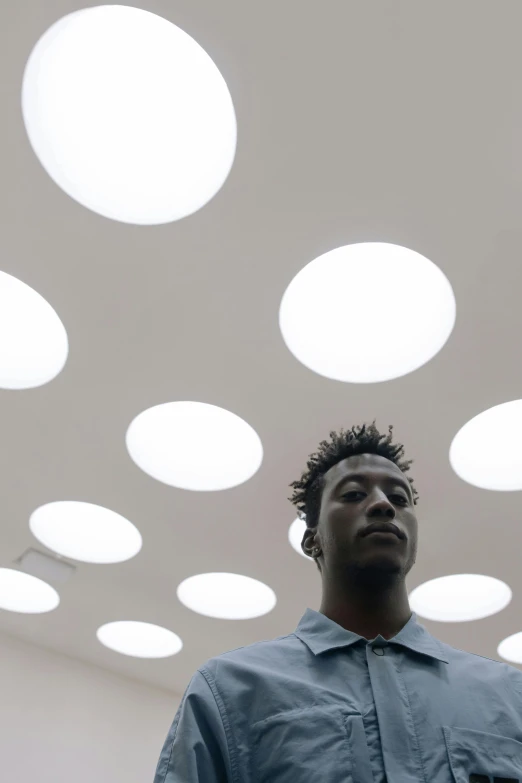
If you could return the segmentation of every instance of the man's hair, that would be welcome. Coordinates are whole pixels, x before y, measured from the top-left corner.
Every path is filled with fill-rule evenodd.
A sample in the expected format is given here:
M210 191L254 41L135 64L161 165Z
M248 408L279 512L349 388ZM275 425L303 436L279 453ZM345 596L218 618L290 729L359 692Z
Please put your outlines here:
M393 426L389 424L388 435L381 434L377 429L374 420L370 425L364 424L355 426L346 431L341 429L340 433L330 432L330 441L322 440L317 451L309 456L306 469L299 480L293 482L289 485L295 489L289 500L296 506L299 518L306 520L307 528L317 527L326 472L340 461L352 456L366 453L379 455L395 463L402 472L407 472L413 460L403 460L404 445L392 443ZM406 477L411 486L414 505L417 501L418 494L410 477ZM316 559L316 564L320 571L319 563Z

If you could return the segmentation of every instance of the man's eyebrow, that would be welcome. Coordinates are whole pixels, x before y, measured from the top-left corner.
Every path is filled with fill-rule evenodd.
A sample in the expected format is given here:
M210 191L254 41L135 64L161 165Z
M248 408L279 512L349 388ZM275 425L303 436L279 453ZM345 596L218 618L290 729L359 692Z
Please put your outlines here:
M368 477L362 474L355 473L351 473L342 477L333 489L336 491L346 482L353 481L365 484L368 480ZM411 487L410 487L408 482L398 476L394 477L389 476L384 478L385 483L392 484L400 486L407 491L408 496L412 497Z

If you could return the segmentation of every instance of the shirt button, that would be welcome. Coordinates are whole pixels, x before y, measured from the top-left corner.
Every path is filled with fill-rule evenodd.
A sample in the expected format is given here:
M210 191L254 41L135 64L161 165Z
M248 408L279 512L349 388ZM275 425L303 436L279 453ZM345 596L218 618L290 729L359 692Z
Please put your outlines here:
M383 647L375 646L372 648L375 655L384 656L384 649Z

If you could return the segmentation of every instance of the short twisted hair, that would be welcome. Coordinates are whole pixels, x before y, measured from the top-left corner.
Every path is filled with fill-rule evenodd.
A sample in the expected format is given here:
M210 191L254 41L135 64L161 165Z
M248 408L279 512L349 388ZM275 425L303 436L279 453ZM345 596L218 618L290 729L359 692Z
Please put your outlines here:
M413 460L403 460L404 445L392 443L393 426L389 424L388 435L380 433L376 427L375 420L370 424L357 425L346 431L342 429L339 433L334 431L330 432L330 441L325 440L320 443L317 451L309 456L306 469L300 479L289 484L295 489L289 500L296 507L299 517L305 521L309 529L317 526L326 472L337 463L349 457L365 453L375 454L386 458L396 464L403 473L407 472ZM414 505L418 499L418 494L410 477L406 477L411 486ZM316 564L320 570L317 559Z

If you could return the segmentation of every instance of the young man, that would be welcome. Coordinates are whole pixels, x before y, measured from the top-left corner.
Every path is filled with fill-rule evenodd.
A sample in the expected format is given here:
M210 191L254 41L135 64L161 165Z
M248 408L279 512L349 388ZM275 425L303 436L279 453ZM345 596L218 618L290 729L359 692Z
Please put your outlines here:
M371 424L332 434L310 458L303 478L293 483L292 501L308 524L302 542L303 551L314 558L321 574L323 591L319 612L308 608L294 632L270 641L262 641L212 658L195 673L184 695L166 741L157 768L155 783L422 783L522 783L522 673L509 665L449 647L429 634L409 608L405 579L416 559L417 544L416 491L406 474L412 461L403 461L403 445L392 444L392 427L385 437Z

